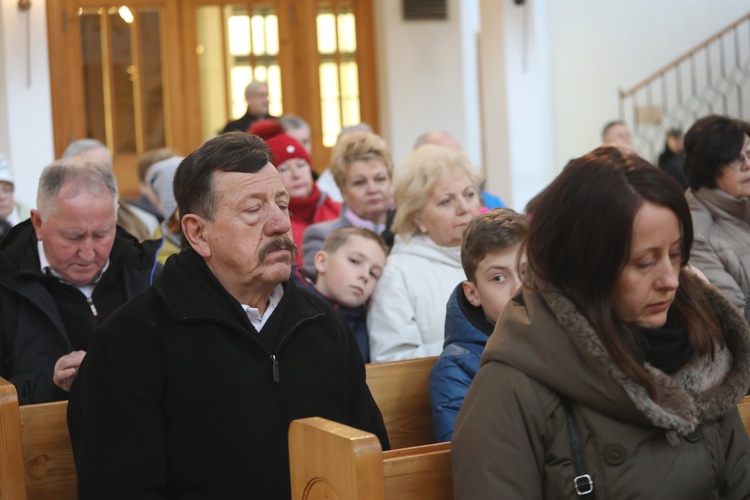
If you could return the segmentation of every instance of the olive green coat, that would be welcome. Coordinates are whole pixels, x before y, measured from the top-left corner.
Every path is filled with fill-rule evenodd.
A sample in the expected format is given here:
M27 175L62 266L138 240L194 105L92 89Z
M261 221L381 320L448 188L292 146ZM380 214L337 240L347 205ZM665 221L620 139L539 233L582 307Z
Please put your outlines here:
M588 323L567 299L552 291L534 293L526 289L504 311L482 357L482 365L467 394L454 429L451 452L456 499L574 499L574 471L561 394L571 400L584 443L585 460L597 499L674 498L685 499L750 498L750 443L735 406L750 386L750 330L738 311L711 286L704 287L721 320L727 347L717 351L714 359L695 357L672 376L647 366L660 394L654 399L615 365Z

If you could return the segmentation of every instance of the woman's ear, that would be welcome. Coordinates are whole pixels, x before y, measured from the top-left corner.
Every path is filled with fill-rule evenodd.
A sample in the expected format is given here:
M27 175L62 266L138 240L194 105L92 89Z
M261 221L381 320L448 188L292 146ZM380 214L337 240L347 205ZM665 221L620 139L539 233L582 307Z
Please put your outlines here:
M411 216L412 220L422 234L427 234L427 227L423 224L422 219L422 212L420 211L415 213Z

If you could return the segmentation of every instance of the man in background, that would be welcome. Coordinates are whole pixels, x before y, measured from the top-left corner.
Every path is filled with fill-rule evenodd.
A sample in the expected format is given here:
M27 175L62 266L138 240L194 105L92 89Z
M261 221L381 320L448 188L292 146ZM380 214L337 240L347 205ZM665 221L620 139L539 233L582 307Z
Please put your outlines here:
M44 169L39 180L36 209L31 211L31 218L12 228L0 246L0 375L15 384L20 404L39 403L67 399L71 384L87 349L92 332L119 306L150 285L157 269L156 254L161 243L155 240L140 244L130 235L116 226L117 186L113 173L102 164L78 159L56 161Z
M237 130L238 131L247 132L254 121L262 119L271 118L269 114L269 96L268 85L264 82L255 80L248 84L245 90L245 97L248 105L246 113L240 118L227 123L221 133L224 133Z

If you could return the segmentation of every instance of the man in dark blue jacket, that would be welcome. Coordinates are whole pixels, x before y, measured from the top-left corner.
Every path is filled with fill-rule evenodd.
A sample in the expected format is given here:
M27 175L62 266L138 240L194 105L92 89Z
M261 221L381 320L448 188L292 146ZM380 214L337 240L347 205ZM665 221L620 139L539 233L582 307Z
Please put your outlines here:
M78 473L80 499L193 498L291 498L287 433L291 420L315 415L375 433L387 449L388 441L382 417L366 385L364 364L346 324L325 301L301 291L288 279L297 250L290 237L289 196L270 158L270 152L262 139L237 131L213 138L184 159L174 177L174 191L181 216L182 252L169 258L153 287L114 314L97 332L73 386L67 420Z
M143 244L116 226L117 188L114 174L104 165L77 159L59 161L45 168L40 178L36 210L31 210L31 218L12 229L0 246L0 376L10 380L16 387L21 404L39 403L65 399L89 344L91 334L115 309L151 284L156 270L156 255L161 242L151 241Z

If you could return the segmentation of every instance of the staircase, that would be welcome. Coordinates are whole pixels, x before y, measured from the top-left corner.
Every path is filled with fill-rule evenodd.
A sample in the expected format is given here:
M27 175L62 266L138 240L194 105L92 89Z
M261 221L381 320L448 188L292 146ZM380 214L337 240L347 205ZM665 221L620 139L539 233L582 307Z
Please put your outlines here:
M619 117L630 125L636 150L645 158L655 163L658 156L664 147L666 132L672 128L679 128L685 132L697 118L710 114L722 114L750 121L750 12L740 19L628 90L620 90Z

